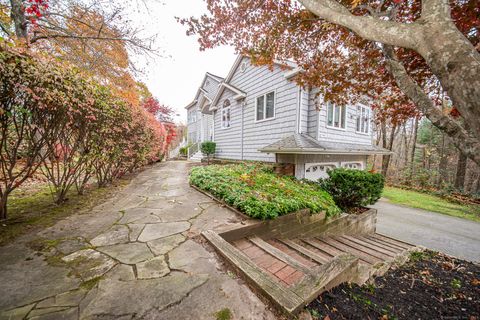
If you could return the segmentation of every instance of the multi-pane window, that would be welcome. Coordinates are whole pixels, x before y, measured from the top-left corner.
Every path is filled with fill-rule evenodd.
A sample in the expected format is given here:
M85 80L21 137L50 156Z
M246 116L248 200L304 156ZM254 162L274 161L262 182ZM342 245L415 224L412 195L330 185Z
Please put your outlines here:
M224 128L229 128L231 124L231 113L230 102L228 99L224 101L221 112L221 127Z
M344 106L338 106L328 101L327 106L327 126L330 127L345 129L346 117L346 107Z
M257 97L256 104L256 121L259 121L267 119L273 118L275 113L275 92L271 92L264 95Z
M369 133L370 121L370 109L364 106L363 106L358 105L357 108L356 127L356 131L362 133Z
M192 110L187 113L187 117L188 123L192 123L197 121L197 112L196 110Z

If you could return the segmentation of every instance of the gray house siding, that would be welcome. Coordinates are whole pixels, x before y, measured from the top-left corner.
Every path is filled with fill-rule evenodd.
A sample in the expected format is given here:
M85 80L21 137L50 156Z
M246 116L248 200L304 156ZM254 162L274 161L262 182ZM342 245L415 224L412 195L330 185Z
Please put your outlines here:
M216 143L216 157L218 158L240 160L242 159L241 140L241 104L233 99L234 93L227 89L224 92L218 103L219 108L214 113L214 140ZM221 109L225 100L230 99L230 113L231 119L229 128L222 128Z
M285 71L276 65L272 70L266 67L259 67L248 64L244 72L238 68L231 79L230 84L247 93L244 110L243 143L243 158L251 160L273 162L275 161L275 155L271 154L259 153L259 149L284 137L296 131L296 119L297 115L294 111L298 105L298 88L296 84L286 79L284 76ZM256 97L275 90L275 114L274 118L256 122L255 118L256 112ZM237 117L241 118L241 114L232 114L232 120L236 120ZM216 131L215 135L216 139L222 135ZM246 60L249 58L244 58L242 62ZM240 135L240 130L236 133Z
M308 135L309 119L309 93L307 89L302 88L301 93L301 99L300 120L300 128L299 133L307 133Z
M320 109L318 112L318 135L317 139L321 141L340 142L357 144L370 145L372 144L372 129L368 134L356 133L356 121L357 113L356 106L347 105L346 114L346 129L340 129L327 127L327 109L325 103L320 103Z

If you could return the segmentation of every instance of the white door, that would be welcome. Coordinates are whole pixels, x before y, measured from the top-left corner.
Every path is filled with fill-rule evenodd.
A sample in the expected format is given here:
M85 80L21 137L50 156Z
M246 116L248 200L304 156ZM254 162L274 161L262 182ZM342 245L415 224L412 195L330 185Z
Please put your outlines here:
M337 167L337 164L333 163L306 163L305 166L305 178L309 180L316 181L321 178L328 178L328 171Z

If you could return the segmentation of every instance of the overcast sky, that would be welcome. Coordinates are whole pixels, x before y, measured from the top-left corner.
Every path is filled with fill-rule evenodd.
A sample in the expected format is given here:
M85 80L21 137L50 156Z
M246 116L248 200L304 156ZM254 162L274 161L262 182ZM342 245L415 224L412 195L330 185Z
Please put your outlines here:
M157 34L156 44L163 52L163 57L155 57L149 60L142 57L133 57L146 72L138 78L145 82L151 91L161 102L170 106L182 115L174 120L186 122L186 112L184 107L193 100L197 90L204 76L207 71L223 77L227 74L236 57L233 48L223 47L201 52L196 38L185 34L186 28L175 21L175 17L199 16L206 11L206 6L203 0L162 0L162 2L154 0L145 0L148 10L140 9L131 15L133 24L145 30L147 34Z

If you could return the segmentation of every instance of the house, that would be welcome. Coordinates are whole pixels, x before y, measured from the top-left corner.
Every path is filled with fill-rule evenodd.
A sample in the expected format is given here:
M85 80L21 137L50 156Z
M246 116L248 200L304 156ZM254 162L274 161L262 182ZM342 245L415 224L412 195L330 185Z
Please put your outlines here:
M358 169L365 169L368 156L376 154L387 154L391 151L377 147L373 143L372 111L368 105L364 104L341 106L320 101L321 108L318 110L319 97L315 88L309 89L302 88L294 81L294 77L300 70L293 64L276 64L271 68L253 65L248 57L239 55L225 79L207 73L197 93L194 101L186 107L189 113L189 139L193 144L209 140L216 142L217 146L215 157L223 159L264 161L282 164L298 178L305 178L315 180L328 176L326 171L335 167L344 167Z

